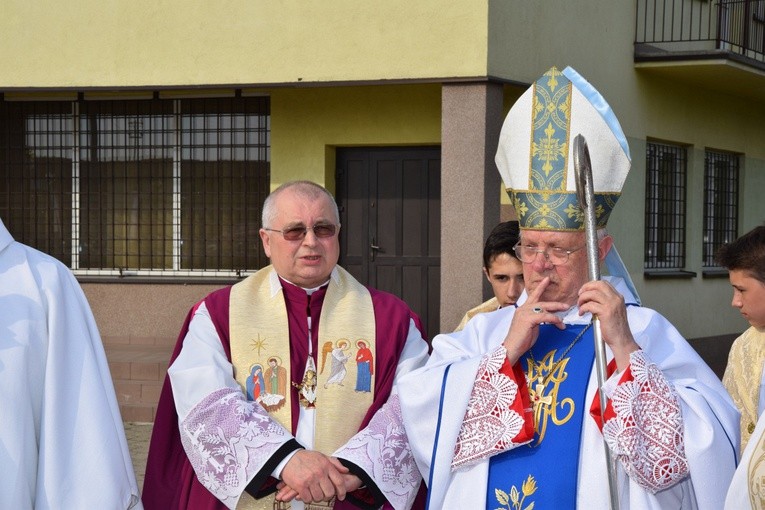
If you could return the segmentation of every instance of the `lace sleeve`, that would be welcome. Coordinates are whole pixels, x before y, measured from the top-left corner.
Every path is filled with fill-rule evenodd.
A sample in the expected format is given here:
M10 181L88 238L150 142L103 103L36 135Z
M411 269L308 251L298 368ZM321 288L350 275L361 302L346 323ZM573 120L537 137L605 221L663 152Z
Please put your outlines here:
M242 392L226 388L212 393L193 408L186 419L181 421L180 430L183 447L200 482L214 495L229 508L234 508L251 478L266 465L272 456L286 443L293 439L290 433L271 418L259 404L244 400Z
M393 394L371 419L369 425L357 434L345 445L334 454L337 458L342 458L360 467L373 481L394 509L405 509L410 507L418 491L421 479L404 429L398 394Z
M648 361L643 350L631 353L630 366L633 379L619 384L611 397L611 404L616 416L606 422L603 432L606 441L632 479L647 491L654 493L672 486L688 476L689 470L684 448L682 415L677 393L656 365Z
M505 347L500 347L484 356L478 369L475 382L459 434L452 463L452 470L471 465L497 454L528 442L512 442L524 429L524 418L518 411L518 384L508 373L508 363Z

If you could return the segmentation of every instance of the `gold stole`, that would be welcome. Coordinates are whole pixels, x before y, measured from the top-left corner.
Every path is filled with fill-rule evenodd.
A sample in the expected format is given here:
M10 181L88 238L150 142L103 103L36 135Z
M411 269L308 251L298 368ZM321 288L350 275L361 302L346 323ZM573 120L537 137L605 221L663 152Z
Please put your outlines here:
M756 441L754 451L748 465L747 476L748 491L751 507L753 509L761 509L765 508L765 499L762 488L765 480L765 434L761 434L759 438L752 437L749 441Z
M338 265L337 278L331 277L320 315L318 336L317 369L316 427L314 433L314 449L330 455L346 442L356 433L374 398L374 375L367 391L357 391L357 353L365 347L375 354L375 318L370 292ZM270 280L273 267L267 266L232 287L229 307L231 355L235 378L246 394L249 380L261 404L286 430L291 430L291 394L290 381L301 381L303 374L291 378L288 317L282 289L272 295ZM244 492L237 509L272 509L274 496L256 500Z

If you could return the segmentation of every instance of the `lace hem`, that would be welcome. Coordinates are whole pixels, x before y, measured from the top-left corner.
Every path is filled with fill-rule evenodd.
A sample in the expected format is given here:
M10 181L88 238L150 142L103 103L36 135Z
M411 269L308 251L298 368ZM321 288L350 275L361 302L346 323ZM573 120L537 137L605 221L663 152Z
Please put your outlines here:
M470 465L517 446L512 441L522 429L524 424L523 417L510 408L518 393L518 386L513 379L501 373L500 369L506 361L506 350L501 346L484 356L479 367L465 416L458 437L451 466L453 470Z
M288 431L272 419L264 409L258 404L244 400L241 392L229 387L213 392L195 406L189 414L180 424L182 444L199 481L217 498L229 508L234 508L247 484L279 447L292 438Z
M656 365L648 361L643 351L636 351L630 355L630 367L634 380L617 385L610 402L617 417L606 422L603 433L608 445L620 461L630 477L643 488L652 493L668 488L688 476L689 470L684 448L682 415L678 396Z
M394 394L388 400L375 414L367 427L354 436L349 442L334 454L355 464L368 473L394 509L405 509L411 506L419 488L421 480L404 428L398 395Z

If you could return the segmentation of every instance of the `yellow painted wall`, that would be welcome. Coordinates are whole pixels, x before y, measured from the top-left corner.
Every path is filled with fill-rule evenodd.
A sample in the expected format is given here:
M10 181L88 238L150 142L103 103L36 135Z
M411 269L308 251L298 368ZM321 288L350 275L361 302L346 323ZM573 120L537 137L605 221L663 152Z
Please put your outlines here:
M290 180L310 178L334 189L334 146L436 145L440 144L440 128L441 90L438 84L417 84L413 85L284 89L273 89L271 96L272 126L271 188Z
M5 0L0 25L0 87L80 87L173 86L223 84L250 84L474 76L486 75L486 38L488 9L486 0L463 0L452 2L425 0L298 2L270 0L233 0L214 2L207 0L80 0L76 2Z

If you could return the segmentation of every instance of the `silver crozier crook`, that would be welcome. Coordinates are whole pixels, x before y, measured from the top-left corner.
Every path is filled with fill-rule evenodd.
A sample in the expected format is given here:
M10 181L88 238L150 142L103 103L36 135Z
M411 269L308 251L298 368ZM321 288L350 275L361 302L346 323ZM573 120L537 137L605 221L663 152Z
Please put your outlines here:
M580 207L584 213L589 275L590 281L600 280L599 255L596 227L594 196L594 189L590 157L586 141L582 135L577 135L574 139L573 156L577 194ZM606 360L605 345L603 341L598 317L593 315L592 321L595 347L595 357L601 414L606 410L607 400L603 388L606 379ZM604 443L607 467L611 510L619 510L616 466L604 437Z

